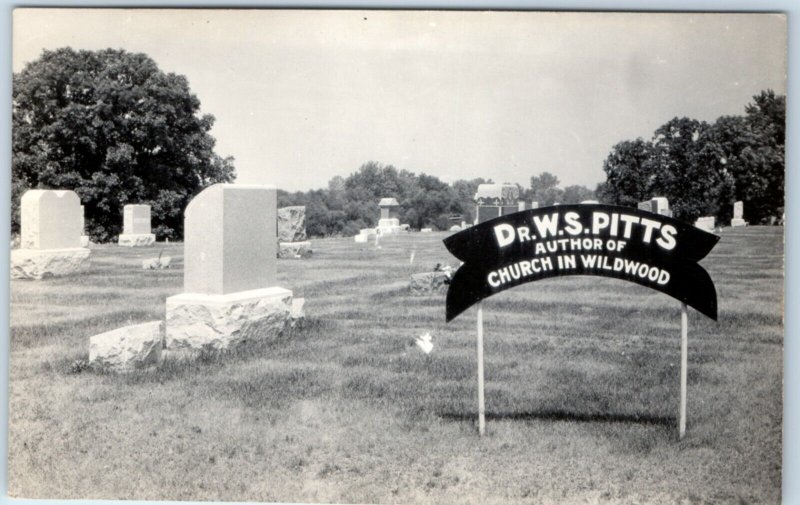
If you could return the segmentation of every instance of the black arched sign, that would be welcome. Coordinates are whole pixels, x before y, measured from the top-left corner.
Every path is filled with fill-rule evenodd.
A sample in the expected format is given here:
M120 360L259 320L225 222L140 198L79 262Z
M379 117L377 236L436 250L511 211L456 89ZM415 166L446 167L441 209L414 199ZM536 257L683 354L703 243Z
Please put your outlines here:
M707 255L718 241L719 237L672 218L626 207L592 204L577 204L538 208L495 218L447 237L443 242L448 250L464 263L453 276L447 293L446 318L448 322L479 301L492 295L518 285L542 279L567 275L594 275L622 279L655 289L677 299L713 319L717 320L717 300L715 287L708 273L697 263Z

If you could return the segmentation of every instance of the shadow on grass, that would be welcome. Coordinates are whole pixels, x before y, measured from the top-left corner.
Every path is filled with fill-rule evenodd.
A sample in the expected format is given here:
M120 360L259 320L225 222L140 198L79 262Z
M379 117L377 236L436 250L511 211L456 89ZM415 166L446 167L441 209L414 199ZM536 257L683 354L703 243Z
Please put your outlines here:
M503 420L518 421L559 421L617 423L629 423L673 427L677 421L672 417L619 414L590 414L560 411L542 411L540 412L486 412L486 421L499 421ZM436 414L442 419L450 421L475 421L478 417L474 414L445 412Z

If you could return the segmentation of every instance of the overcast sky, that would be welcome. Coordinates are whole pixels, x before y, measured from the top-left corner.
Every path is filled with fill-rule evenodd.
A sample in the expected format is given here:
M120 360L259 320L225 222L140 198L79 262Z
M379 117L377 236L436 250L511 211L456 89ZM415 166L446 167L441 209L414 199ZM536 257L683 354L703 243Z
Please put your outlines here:
M625 139L650 138L657 127L677 115L713 122L719 115L742 114L751 97L764 88L786 93L786 18L771 14L665 14L391 11L342 11L17 9L14 14L14 72L41 55L42 50L68 46L78 49L121 48L150 55L164 71L186 75L205 112L216 116L217 153L234 157L240 184L274 184L289 191L323 188L333 175L348 175L369 159L450 181L478 177L528 185L530 176L549 170L565 184L583 184L592 188L605 177L601 166L613 144Z

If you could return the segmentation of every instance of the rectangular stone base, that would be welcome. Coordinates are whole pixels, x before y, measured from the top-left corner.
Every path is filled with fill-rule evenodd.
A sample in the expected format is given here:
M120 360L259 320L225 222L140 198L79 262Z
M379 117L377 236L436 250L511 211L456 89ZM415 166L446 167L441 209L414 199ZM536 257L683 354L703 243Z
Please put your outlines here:
M166 348L169 356L181 356L198 352L202 350L224 350L249 340L275 339L291 324L292 291L279 287L245 291L221 295L213 295L186 293L166 298Z
M734 218L731 222L731 227L738 227L747 226L748 224L744 219L740 219Z
M120 234L118 240L119 245L126 247L141 247L152 246L156 240L155 234Z
M312 255L311 241L303 241L301 242L279 242L278 258L287 259L285 258L299 259L308 257Z
M91 251L86 248L69 248L67 249L16 249L11 251L10 258L10 278L15 279L33 279L38 280L49 277L65 276L83 271L88 267L88 261Z

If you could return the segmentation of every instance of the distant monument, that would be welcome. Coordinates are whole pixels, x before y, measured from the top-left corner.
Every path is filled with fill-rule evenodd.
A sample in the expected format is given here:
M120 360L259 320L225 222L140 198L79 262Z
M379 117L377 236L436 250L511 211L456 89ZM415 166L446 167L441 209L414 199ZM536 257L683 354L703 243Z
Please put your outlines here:
M748 222L743 219L743 201L736 201L734 205L733 217L731 221L731 226L736 227L747 226Z
M392 234L396 234L402 231L399 219L399 204L395 198L383 198L379 201L380 217L376 231L379 235Z
M152 246L155 242L155 235L151 233L151 209L150 205L138 204L130 204L123 207L123 233L119 235L118 242L120 246L131 247L135 247Z
M509 184L480 184L477 189L474 199L477 206L475 224L479 224L490 219L514 213L520 211L519 192L519 187L515 184Z
M672 217L672 212L669 207L668 199L665 197L654 197L649 200L640 202L637 207L640 210L650 212L668 217Z
M225 349L245 340L271 338L282 332L290 320L293 301L292 291L277 286L276 275L277 251L277 196L275 187L226 184L215 184L202 191L190 202L185 212L184 241L184 293L166 299L166 351L179 354L206 349Z
M67 190L35 190L26 191L21 198L20 207L21 230L20 248L11 251L11 279L41 279L45 277L66 275L81 271L87 266L90 250L81 246L82 218L80 200L75 192Z

